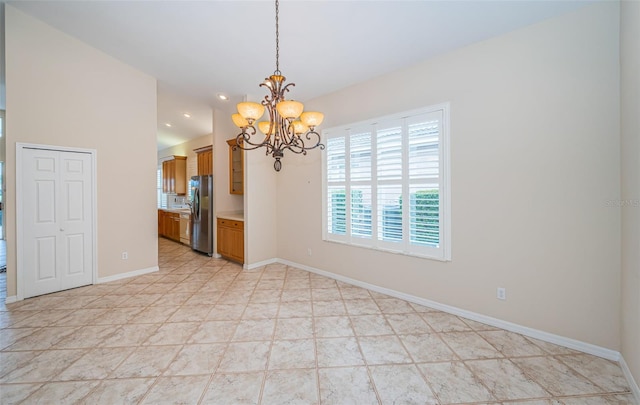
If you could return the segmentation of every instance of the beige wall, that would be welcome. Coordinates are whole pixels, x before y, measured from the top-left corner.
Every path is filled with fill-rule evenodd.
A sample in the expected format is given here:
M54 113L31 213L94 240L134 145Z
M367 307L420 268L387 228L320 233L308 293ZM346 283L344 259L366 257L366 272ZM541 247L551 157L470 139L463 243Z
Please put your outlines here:
M277 257L277 229L281 224L278 220L277 204L282 202L279 197L277 184L278 178L273 166L274 159L270 156L265 155L265 151L262 147L260 150L246 152L245 161L245 266L251 267ZM286 221L297 221L297 218L286 217ZM287 164L286 160L283 166Z
M640 386L640 214L640 114L640 79L637 75L640 71L640 1L621 1L621 122L622 144L622 202L625 204L622 209L622 326L621 330L622 346L622 354L632 373L635 377L636 383Z
M306 108L325 112L325 128L444 102L451 102L452 232L452 261L447 263L328 243L321 240L321 154L314 151L304 158L288 158L278 178L278 257L330 272L507 321L619 351L620 347L620 213L606 203L620 197L619 52L619 7L617 3L597 4L451 53L308 102ZM507 288L507 301L496 300L496 287Z
M34 19L6 5L7 157L7 296L16 295L15 144L19 142L97 149L97 217L98 277L106 277L157 266L157 225L155 187L156 165L156 80ZM128 251L129 260L121 260L122 251Z

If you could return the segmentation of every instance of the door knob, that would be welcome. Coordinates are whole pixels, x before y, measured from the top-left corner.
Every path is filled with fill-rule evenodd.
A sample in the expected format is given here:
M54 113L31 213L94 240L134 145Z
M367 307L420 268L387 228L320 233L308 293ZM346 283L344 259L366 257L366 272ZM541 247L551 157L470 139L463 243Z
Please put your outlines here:
M60 228L60 231L63 232L64 230L64 228Z

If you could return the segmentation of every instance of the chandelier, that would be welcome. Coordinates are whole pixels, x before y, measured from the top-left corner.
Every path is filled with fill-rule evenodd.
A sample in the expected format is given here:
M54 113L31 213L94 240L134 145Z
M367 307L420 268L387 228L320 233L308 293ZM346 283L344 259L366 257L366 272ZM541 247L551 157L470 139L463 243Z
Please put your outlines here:
M232 119L235 125L241 128L241 133L237 135L233 149L254 150L262 147L266 147L266 155L270 154L275 158L274 169L279 172L282 166L281 159L286 149L297 154L307 155L307 151L319 147L324 150L325 146L320 141L320 134L314 129L322 123L324 116L321 112L303 112L304 106L301 102L290 100L285 100L285 94L294 83L285 84L286 79L279 69L279 0L275 0L276 19L276 71L259 85L266 87L270 93L259 103L245 101L237 104L238 113L232 114ZM269 120L257 122L264 114L266 108ZM259 131L265 136L258 135L255 126L256 122Z

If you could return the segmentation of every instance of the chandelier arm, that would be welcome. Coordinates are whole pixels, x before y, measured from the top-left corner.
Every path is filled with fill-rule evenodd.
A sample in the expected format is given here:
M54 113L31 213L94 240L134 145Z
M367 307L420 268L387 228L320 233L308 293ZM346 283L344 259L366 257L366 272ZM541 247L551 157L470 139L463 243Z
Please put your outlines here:
M280 90L280 95L283 100L284 98L284 93L290 91L289 87L295 87L295 83L290 83L286 85Z
M304 150L309 150L314 149L320 147L321 150L324 150L325 148L324 144L320 143L321 137L320 139L320 134L314 131L310 131L305 134L304 138L311 142L309 147L301 135L296 141L296 146L297 146ZM311 135L313 135L317 139L312 139Z
M305 149L300 148L299 146L293 145L287 145L287 146L283 148L283 150L285 149L291 151L292 153L299 154L306 154Z
M325 145L320 142L321 141L321 137L319 133L314 130L313 131L309 130L305 135L305 138L311 142L315 142L314 146L304 148L308 150L313 149L318 148L319 146L321 150L325 150ZM313 138L312 140L312 136L313 134ZM304 140L303 143L304 145Z
M251 142L251 136L255 135L257 132L254 126L248 126L250 127L243 128L242 132L236 136L236 145L232 146L235 148L239 148L243 150L254 150L268 145L268 138L265 138L261 143L257 143ZM250 129L250 133L246 132ZM245 146L249 144L251 146Z
M267 87L269 90L271 94L271 98L269 98L269 95L266 95L261 103L266 106L270 105L271 101L275 99L274 88L275 87L279 85L273 81L269 79L264 79L267 81L260 84L259 87ZM269 83L271 84L266 84Z

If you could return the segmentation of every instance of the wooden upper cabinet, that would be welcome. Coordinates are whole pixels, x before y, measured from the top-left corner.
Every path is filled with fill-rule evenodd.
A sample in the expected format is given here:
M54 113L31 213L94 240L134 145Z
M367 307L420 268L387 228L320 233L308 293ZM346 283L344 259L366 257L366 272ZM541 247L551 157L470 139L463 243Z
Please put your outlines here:
M229 174L230 194L237 194L242 195L244 192L244 151L239 148L233 149L233 146L236 145L236 139L234 138L227 141L229 147Z
M213 158L212 145L200 148L194 150L197 156L197 175L213 175Z
M187 187L186 176L186 156L176 156L174 155L168 160L163 161L162 166L162 170L163 192L170 194L185 195Z

